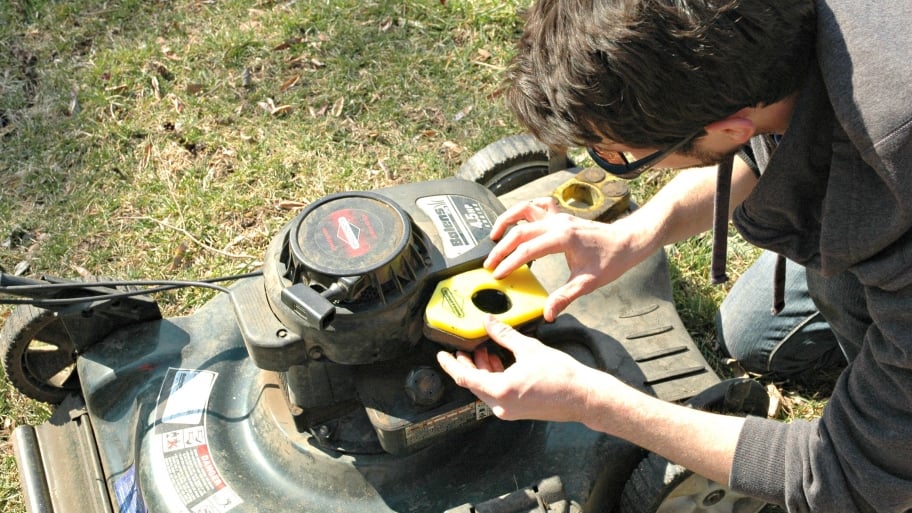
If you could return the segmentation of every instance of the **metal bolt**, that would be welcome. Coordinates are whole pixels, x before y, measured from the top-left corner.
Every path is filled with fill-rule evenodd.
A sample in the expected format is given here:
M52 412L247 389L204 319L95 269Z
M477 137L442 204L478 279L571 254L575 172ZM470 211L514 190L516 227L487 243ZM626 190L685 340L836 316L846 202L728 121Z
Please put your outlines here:
M702 503L704 507L710 507L715 505L721 501L725 497L726 493L724 489L718 489L710 493L703 499Z

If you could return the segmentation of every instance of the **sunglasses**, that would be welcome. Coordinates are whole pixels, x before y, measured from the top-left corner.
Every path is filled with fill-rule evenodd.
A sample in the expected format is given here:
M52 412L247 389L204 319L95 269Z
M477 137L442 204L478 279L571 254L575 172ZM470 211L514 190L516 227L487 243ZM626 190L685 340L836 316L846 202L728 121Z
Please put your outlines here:
M598 166L615 176L625 179L634 179L651 167L691 142L703 133L703 130L696 132L677 143L665 149L657 151L643 158L631 161L622 151L604 151L591 147L587 148L589 155Z

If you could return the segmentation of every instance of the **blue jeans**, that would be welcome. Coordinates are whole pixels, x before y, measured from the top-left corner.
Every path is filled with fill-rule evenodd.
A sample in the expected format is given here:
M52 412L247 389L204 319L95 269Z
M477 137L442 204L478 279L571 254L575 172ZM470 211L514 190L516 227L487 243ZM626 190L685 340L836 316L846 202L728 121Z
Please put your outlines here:
M834 334L809 295L805 268L788 260L786 268L785 307L778 315L772 315L774 272L777 255L766 251L758 259L737 281L720 307L716 320L719 345L724 354L738 361L745 370L766 376L784 378L806 371L845 364L846 360Z

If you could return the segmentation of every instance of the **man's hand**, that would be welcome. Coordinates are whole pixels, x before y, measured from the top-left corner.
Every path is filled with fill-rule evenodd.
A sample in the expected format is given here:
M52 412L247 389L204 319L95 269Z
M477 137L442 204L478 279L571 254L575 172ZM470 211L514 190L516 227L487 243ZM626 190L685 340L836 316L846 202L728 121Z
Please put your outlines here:
M588 401L588 384L595 381L586 378L589 374L599 372L582 364L567 354L549 347L534 339L523 335L490 316L486 322L486 329L495 342L512 352L515 362L506 369L499 358L484 349L476 350L472 356L460 351L454 355L442 351L438 353L438 360L442 368L453 377L457 384L470 390L490 407L497 417L508 420L531 419L558 421L580 421Z
M495 278L501 279L523 264L549 254L563 253L570 271L568 281L550 294L544 306L543 317L549 323L574 300L614 280L646 257L651 250L640 237L643 232L620 222L609 224L586 220L558 211L553 198L541 198L513 206L495 220L491 235L492 239L499 240L484 263L484 267L491 270Z
M561 422L581 422L591 429L618 436L663 456L720 483L728 483L734 451L744 419L709 413L665 402L629 387L613 376L582 364L567 354L549 347L534 339L523 335L490 317L485 327L494 341L512 352L516 362L505 368L500 359L485 350L478 350L472 355L459 351L455 357L444 350L437 354L441 367L461 386L467 388L488 405L496 416L505 420L528 419Z

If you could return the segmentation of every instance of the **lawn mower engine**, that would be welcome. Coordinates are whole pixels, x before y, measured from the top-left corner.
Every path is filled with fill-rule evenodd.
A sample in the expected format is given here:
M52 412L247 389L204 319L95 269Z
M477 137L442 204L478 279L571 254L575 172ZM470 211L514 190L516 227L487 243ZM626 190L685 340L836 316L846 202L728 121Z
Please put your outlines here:
M474 395L454 384L435 362L439 349L470 351L487 342L480 319L489 312L591 366L610 372L637 388L671 401L686 401L720 383L689 338L671 304L668 272L661 252L608 287L579 300L553 323L539 323L543 296L567 280L563 257L546 257L497 282L480 265L493 245L488 236L494 219L509 204L551 194L570 211L607 202L604 176L574 169L539 178L498 197L483 184L457 178L332 195L310 204L278 233L266 251L261 275L242 279L189 316L162 320L146 296L107 301L103 284L90 287L100 300L57 310L51 316L13 314L3 332L7 373L19 388L50 387L63 394L51 419L38 426L18 426L13 438L26 504L31 513L74 511L135 513L300 511L309 512L436 512L443 513L616 511L644 452L628 443L573 423L498 420ZM660 484L658 501L665 500L667 484Z

